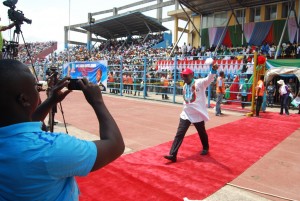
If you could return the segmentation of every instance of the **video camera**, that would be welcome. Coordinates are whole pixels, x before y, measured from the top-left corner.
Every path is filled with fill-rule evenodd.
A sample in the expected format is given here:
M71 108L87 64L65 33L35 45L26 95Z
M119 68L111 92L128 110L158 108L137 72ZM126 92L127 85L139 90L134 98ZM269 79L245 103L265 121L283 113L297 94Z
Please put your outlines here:
M32 22L33 21L29 19L24 16L23 12L19 10L15 11L15 6L18 1L19 0L7 0L3 2L4 5L10 8L8 11L8 15L9 19L15 23L17 25L23 24L24 20L27 24L31 24Z

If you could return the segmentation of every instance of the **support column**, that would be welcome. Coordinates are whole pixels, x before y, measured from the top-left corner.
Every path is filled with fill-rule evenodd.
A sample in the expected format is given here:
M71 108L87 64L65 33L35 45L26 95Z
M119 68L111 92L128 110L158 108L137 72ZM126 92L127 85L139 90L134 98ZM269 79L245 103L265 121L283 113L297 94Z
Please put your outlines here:
M178 39L178 18L176 15L174 18L174 41L177 41Z
M67 49L68 49L68 39L69 41L68 34L68 28L66 25L64 28L64 48Z
M91 32L88 31L87 34L87 50L89 50L90 52L91 48L91 36L92 36Z
M162 8L157 8L157 13L156 17L159 22L162 23L161 20L162 22L162 9L164 8L160 7ZM157 5L162 3L164 1L162 0L157 0Z
M90 32L90 28L89 31L87 31L87 50L89 50L90 52L91 48L91 43L92 33ZM89 25L91 29L92 18L92 14L90 13L88 13L88 19Z
M118 15L118 10L115 6L113 9L113 16Z
M178 10L179 8L179 1L177 0L175 0L175 10Z

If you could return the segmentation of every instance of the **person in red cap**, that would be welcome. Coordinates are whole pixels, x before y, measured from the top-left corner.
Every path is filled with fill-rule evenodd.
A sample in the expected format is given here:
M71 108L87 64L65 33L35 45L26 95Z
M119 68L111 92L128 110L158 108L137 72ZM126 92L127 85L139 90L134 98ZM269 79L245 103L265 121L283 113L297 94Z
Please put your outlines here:
M169 155L165 155L164 157L172 162L177 162L177 154L186 133L191 123L195 126L201 141L203 149L202 150L201 155L207 155L209 150L208 136L206 132L205 125L205 121L209 120L208 112L206 106L206 95L205 93L206 89L211 83L216 75L218 66L214 65L210 74L206 78L194 79L194 73L191 69L187 68L182 72L182 78L184 82L183 91L183 100L184 98L183 106L183 110L180 115L180 121L178 127Z

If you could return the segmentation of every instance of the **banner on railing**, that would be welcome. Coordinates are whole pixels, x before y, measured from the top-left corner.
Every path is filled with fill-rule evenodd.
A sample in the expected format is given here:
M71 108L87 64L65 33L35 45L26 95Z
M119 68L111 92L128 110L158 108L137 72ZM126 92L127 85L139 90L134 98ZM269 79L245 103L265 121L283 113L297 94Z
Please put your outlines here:
M74 62L66 63L63 67L63 75L65 76L69 76L73 79L81 78L85 77L91 82L100 86L102 91L106 91L107 85L107 78L108 74L107 69L107 60L99 60L101 61L87 62Z
M178 60L177 67L178 70L180 71L186 68L188 68L192 69L195 73L195 74L206 75L210 70L210 66L207 64L205 64L205 60ZM236 74L242 70L243 69L243 65L245 65L242 60L215 60L214 64L216 62L219 66L218 71L224 71L225 74ZM172 71L174 68L175 64L173 60L158 60L156 64L156 70L160 72L161 71Z

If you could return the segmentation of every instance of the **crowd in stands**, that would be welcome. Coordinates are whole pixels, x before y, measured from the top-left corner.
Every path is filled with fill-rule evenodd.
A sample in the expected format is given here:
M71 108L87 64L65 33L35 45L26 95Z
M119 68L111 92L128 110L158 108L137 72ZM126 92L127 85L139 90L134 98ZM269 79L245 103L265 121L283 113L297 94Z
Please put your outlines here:
M260 46L246 45L239 47L228 47L221 45L216 51L216 47L214 46L207 48L204 46L196 48L197 47L193 47L189 44L184 43L182 47L175 47L176 52L184 56L198 56L196 57L204 56L211 57L212 55L219 56L224 56L223 60L224 59L243 59L241 56L246 55L253 54L255 51L264 55L269 58L274 58L277 51L277 47L273 44L275 43L269 44L265 42ZM285 58L283 57L289 58L293 57L300 58L300 46L295 43L282 43L278 50L277 57L280 58Z
M101 44L99 47L99 51L106 51L111 52L109 51L127 50L133 47L137 49L139 51L146 49L148 49L159 43L163 41L163 34L147 34L147 35L139 37L134 38L129 36L126 40L109 40L105 43Z
M49 55L45 61L37 60L37 62L42 66L44 61L49 65L54 65L59 66L68 61L86 61L107 60L109 66L119 65L122 57L123 69L134 71L132 65L140 66L144 63L143 59L144 55L148 59L147 63L154 65L157 60L161 60L169 56L175 55L179 55L178 59L198 60L213 56L217 59L228 60L243 60L244 65L252 62L252 58L251 54L255 51L259 52L269 58L273 58L276 51L274 44L263 43L260 47L250 45L236 48L231 48L221 45L217 50L214 46L210 48L202 47L192 47L190 44L186 45L186 43L181 47L176 46L171 54L173 48L172 44L169 48L150 48L162 40L162 34L149 34L145 36L133 38L129 37L125 40L110 40L95 47L91 50L89 50L84 46L71 46L68 51L62 51ZM279 51L279 58L300 57L300 47L295 44L287 43L283 43ZM51 41L44 43L28 43L27 47L32 58L34 58L41 52L53 44ZM25 45L19 45L19 51L18 58L21 62L28 63L29 59ZM250 65L243 70L251 71ZM120 70L117 66L114 70Z
M71 46L68 50L57 52L48 56L47 60L45 62L52 64L60 65L65 62L70 61L72 62L77 61L86 61L107 60L109 65L119 65L121 57L125 69L130 64L143 64L143 57L146 56L150 63L160 59L170 56L173 45L167 48L150 48L154 45L162 41L164 36L161 34L148 34L143 37L129 37L125 40L110 40L95 47L90 51L84 46ZM259 52L269 58L273 58L277 50L274 44L265 43L260 46L256 46L246 45L242 47L229 48L222 45L216 50L214 46L209 48L203 47L193 47L189 44L184 43L184 45L180 47L176 46L171 56L179 55L179 59L196 59L214 56L218 59L235 59L249 61L248 56L252 54L255 51ZM289 43L283 43L278 51L278 58L300 58L300 45ZM51 41L45 42L27 43L27 47L32 58L35 62L37 56L44 50L52 46L54 42ZM17 59L25 63L29 63L29 57L24 44L20 44L18 50L18 55ZM39 60L37 62L43 62L45 61Z
M43 52L45 50L53 46L55 42L51 41L47 42L40 42L26 43L26 47L25 46L24 44L19 44L18 51L18 55L17 59L23 63L29 63L31 62L27 51L28 48L28 50L30 55L34 62L35 61L41 58L38 58L39 54ZM27 49L26 48L27 47Z
M158 68L157 61L166 59L170 56L177 55L179 60L203 60L208 57L214 57L215 59L230 60L242 60L240 72L251 74L253 69L253 55L254 51L258 52L269 58L273 58L277 50L274 44L269 44L265 43L260 46L256 46L246 45L242 47L231 48L221 45L216 51L216 47L207 48L205 47L193 47L189 44L184 43L181 47L171 45L169 48L151 48L156 44L162 41L163 39L161 34L148 34L147 36L141 37L129 37L124 40L111 40L94 47L91 51L84 46L75 45L70 47L68 51L55 52L47 57L45 60L36 60L35 66L38 66L38 70L42 75L45 71L44 68L54 65L59 66L66 62L108 60L109 71L112 75L113 79L113 83L120 83L120 61L122 57L123 71L123 76L124 92L137 94L136 91L142 91L144 86L143 82L144 56L147 58L147 80L149 81L147 91L159 93L163 91L166 93L172 93L174 84L173 80L174 74L168 69L164 69ZM289 43L283 43L279 49L278 58L300 58L300 46ZM27 46L32 57L36 57L40 52L52 45L52 41L44 43L29 43ZM24 45L20 45L18 59L24 63L28 62L28 55ZM226 82L230 83L234 80L235 74L226 74ZM110 84L110 88L118 88L119 84ZM177 76L178 86L181 86L180 80L180 76ZM197 77L206 76L196 72ZM133 83L126 83L127 77ZM169 88L167 91L163 88L168 84ZM110 90L114 93L119 93L119 90ZM181 93L180 89L177 93Z
M151 34L144 38L129 38L125 40L110 40L105 43L102 43L98 46L89 51L85 46L74 46L70 47L68 51L62 51L50 56L49 61L61 63L69 60L69 61L73 62L78 61L86 61L107 60L109 65L116 65L120 64L121 56L124 64L134 64L141 63L141 61L144 56L149 57L166 57L166 48L158 49L150 48L154 45L162 41L162 34L151 35Z

